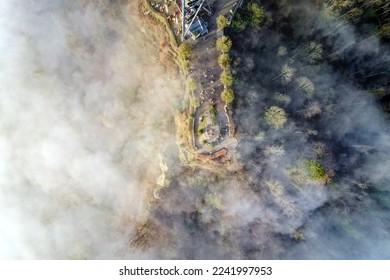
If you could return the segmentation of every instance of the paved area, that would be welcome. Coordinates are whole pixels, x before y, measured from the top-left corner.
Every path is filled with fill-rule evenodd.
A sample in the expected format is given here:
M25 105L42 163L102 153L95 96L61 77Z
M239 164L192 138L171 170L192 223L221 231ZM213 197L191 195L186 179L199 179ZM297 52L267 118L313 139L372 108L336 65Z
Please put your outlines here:
M208 147L204 147L198 150L198 153L206 154L208 153L212 153L222 149L222 148L226 148L229 150L235 150L238 144L238 140L236 138L232 137L226 137L228 138L224 139L218 144L214 147L212 148Z

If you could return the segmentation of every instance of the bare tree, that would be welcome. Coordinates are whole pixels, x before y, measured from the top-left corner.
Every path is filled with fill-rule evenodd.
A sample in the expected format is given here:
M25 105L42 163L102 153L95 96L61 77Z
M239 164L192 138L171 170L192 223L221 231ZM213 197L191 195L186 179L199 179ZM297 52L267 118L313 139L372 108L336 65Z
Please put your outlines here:
M300 111L306 119L307 118L311 118L322 113L322 111L320 103L316 101L312 101L304 109Z
M310 63L315 63L323 59L323 48L321 44L314 42L310 42L307 47L306 50L307 54L307 58Z
M278 49L277 55L279 56L283 56L287 54L287 48L283 46L280 46Z
M276 106L272 106L266 110L264 116L266 122L270 125L278 129L279 128L281 128L287 120L286 114L284 110L281 108Z
M282 156L285 154L285 151L282 145L267 145L264 150L264 154L267 156L281 157Z
M292 81L292 77L293 78L296 71L296 69L292 67L287 64L285 64L284 66L283 64L280 74L273 79L274 80L281 78L283 84L287 84Z
M325 154L326 150L325 144L321 142L317 142L312 145L312 150L315 154L317 158L319 158L323 156Z
M283 214L287 216L287 217L291 217L298 216L298 211L296 203L295 203L288 199L284 198L279 201L279 205L281 206Z
M255 137L255 139L254 137L255 141L262 142L265 138L265 132L263 131L259 131Z
M297 241L301 241L305 240L304 230L301 226L300 228L296 228L293 232L292 231L291 238Z
M286 64L282 67L281 76L282 82L283 84L287 84L291 81L295 74L296 70L296 69L292 67L287 64Z
M281 93L279 92L275 92L274 97L275 101L276 101L281 104L286 105L290 103L291 101L291 97L286 94Z
M267 187L272 196L277 197L281 197L283 194L284 187L280 181L272 180L264 180L264 183Z
M314 85L310 79L304 76L297 78L297 80L298 88L302 90L308 95L313 95L315 89Z

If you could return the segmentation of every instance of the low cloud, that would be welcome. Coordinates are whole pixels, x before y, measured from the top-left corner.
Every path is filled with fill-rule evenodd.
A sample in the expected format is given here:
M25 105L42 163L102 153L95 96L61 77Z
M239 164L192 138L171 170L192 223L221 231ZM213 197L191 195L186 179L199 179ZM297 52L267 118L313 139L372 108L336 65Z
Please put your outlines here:
M173 117L173 106L178 93L178 83L158 64L154 45L139 29L136 24L133 4L111 4L106 1L79 1L75 3L60 1L25 1L11 0L1 2L0 26L1 30L0 47L2 55L0 70L1 111L0 132L0 195L1 213L0 240L0 258L119 258L140 257L143 253L129 248L128 242L137 224L147 216L147 192L154 188L159 171L157 155L173 142L174 136L172 125L166 129Z

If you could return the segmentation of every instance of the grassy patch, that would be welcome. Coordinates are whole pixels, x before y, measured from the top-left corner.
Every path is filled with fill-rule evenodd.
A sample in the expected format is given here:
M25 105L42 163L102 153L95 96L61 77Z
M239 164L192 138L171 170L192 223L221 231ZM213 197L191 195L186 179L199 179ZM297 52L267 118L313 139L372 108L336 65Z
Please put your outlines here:
M149 1L150 0L144 0L143 2L145 7L151 14L156 21L164 25L165 28L168 35L169 40L170 44L173 49L177 48L178 44L175 36L169 23L167 19L156 11L155 10L151 5Z

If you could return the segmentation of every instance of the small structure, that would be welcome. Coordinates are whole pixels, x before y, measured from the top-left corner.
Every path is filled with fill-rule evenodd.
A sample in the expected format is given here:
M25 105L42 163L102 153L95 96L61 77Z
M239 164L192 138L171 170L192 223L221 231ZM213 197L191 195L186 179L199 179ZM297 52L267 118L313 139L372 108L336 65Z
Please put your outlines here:
M193 39L195 39L202 35L208 33L207 25L205 21L202 17L201 12L206 12L209 17L212 14L209 0L177 0L176 4L181 14L182 18L182 40L184 41L187 35L190 34Z
M192 39L194 40L203 35L208 33L208 26L206 22L201 17L197 17L193 22L192 25L186 24L186 29L188 29L188 33L190 34Z

